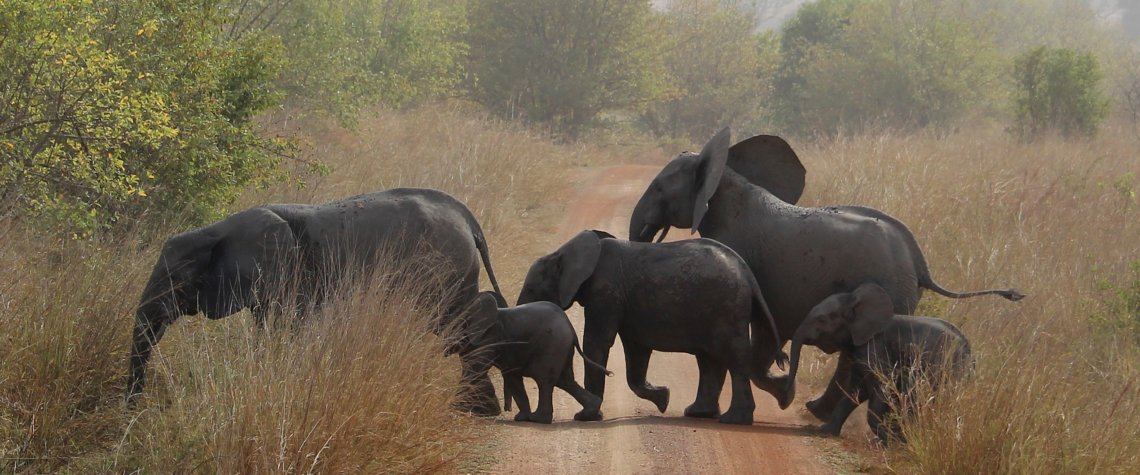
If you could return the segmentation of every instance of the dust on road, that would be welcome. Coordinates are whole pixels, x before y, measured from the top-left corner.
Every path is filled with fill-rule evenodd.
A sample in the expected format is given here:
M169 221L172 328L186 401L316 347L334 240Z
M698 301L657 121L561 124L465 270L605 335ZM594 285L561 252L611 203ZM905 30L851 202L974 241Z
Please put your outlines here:
M574 413L582 408L560 389L554 392L554 424L513 423L513 413L504 414L494 421L501 440L491 472L513 474L681 473L825 474L832 473L812 444L805 426L813 424L796 410L803 405L798 401L787 411L781 411L771 396L752 387L757 405L753 426L735 426L682 416L683 408L694 400L698 374L695 358L689 354L653 352L647 378L652 384L668 386L671 392L670 408L662 415L651 403L635 396L625 383L624 351L619 340L611 350L608 367L615 373L608 381L603 405L604 421L584 423L571 420ZM623 165L578 170L567 198L565 216L554 242L560 243L585 229L601 229L623 238L628 234L628 217L634 205L660 166ZM584 326L582 308L576 305L567 312L580 335ZM574 356L575 376L582 382L582 359ZM669 240L688 238L689 230L674 230ZM726 386L721 396L722 409L728 407L730 392ZM527 379L531 400L536 402L537 388Z

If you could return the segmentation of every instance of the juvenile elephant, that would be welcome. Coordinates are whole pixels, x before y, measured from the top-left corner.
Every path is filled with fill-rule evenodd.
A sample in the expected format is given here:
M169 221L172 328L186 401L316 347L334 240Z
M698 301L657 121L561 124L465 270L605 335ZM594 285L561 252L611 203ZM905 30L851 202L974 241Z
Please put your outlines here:
M671 227L690 228L735 250L747 263L768 301L781 335L791 335L814 305L833 293L850 291L863 282L878 282L884 287L897 314L912 314L925 288L953 299L995 294L1015 302L1024 296L1015 289L985 290L959 293L945 289L932 279L929 268L913 234L902 222L878 210L860 206L836 206L809 208L795 206L804 188L805 170L792 148L777 136L758 135L731 146L731 132L727 127L714 136L699 154L684 153L670 161L649 185L631 214L629 232L631 241L649 242L660 230L662 239ZM841 357L831 384L824 395L806 405L815 416L825 421L842 394L835 383L844 379L850 362ZM786 384L763 369L755 375L757 386L779 397ZM761 362L762 369L770 367L770 360Z
M583 389L574 379L572 359L575 351L582 354L576 332L563 310L551 302L534 302L503 309L498 304L501 298L490 292L482 292L476 302L471 324L472 345L482 369L491 364L502 372L504 385L504 410L510 411L512 398L520 409L514 420L551 423L553 415L552 395L554 386L564 390L581 404L585 413L597 412L601 403L601 398ZM539 395L537 410L532 413L527 393L523 384L523 377L533 378L538 385ZM583 356L585 364L607 374L613 374L602 366Z
M921 378L926 379L934 390L943 381L961 378L971 370L973 365L969 343L963 333L952 323L937 318L895 315L890 297L881 286L866 282L850 293L840 293L830 296L814 307L793 335L787 393L794 398L796 377L802 344L812 344L828 354L843 352L853 363L846 379L839 382L839 389L848 396L841 398L832 413L829 421L820 429L836 436L853 410L862 402L869 401L868 424L881 441L903 440L897 421L891 416L892 408L905 404L897 396L910 395Z
M583 231L552 253L538 259L528 271L518 302L550 301L567 310L575 301L585 307L584 356L605 366L616 335L621 335L626 359L627 382L635 394L654 403L664 413L669 401L669 388L653 386L646 381L646 372L652 350L695 354L700 372L696 401L685 410L685 416L712 418L720 416L720 423L751 424L755 406L748 379L753 369L750 351L763 355L771 361L781 342L761 292L744 262L731 249L709 239L659 244L647 244L618 240L603 231ZM601 370L586 367L585 388L602 398L605 381ZM726 370L732 375L732 401L728 412L721 415L718 401ZM578 420L598 420L602 412L584 410L574 417Z
M480 259L494 288L498 289L482 228L468 209L456 199L438 190L399 188L317 205L293 204L271 204L244 210L210 225L173 236L166 241L141 296L134 327L128 379L128 403L143 390L147 360L169 325L182 315L193 315L203 311L209 319L220 319L248 307L260 322L273 305L289 305L279 301L286 278L281 271L300 272L291 283L302 301L301 310L321 300L330 287L389 258L412 269L413 258L431 258L430 264L417 267L439 284L439 299L447 305L436 332L459 319L467 304L477 295ZM485 372L475 372L464 356L464 381L477 393L463 400L474 401L467 409L482 415L499 414L494 390Z

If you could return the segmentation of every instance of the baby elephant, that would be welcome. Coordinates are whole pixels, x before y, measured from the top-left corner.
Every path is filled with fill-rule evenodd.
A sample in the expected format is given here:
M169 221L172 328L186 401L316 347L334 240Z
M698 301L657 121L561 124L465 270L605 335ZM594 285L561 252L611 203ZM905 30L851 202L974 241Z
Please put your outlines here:
M959 379L971 371L973 364L968 341L961 331L951 323L938 318L895 315L891 299L884 289L874 283L865 283L850 293L838 293L830 296L814 307L793 335L787 393L794 398L796 376L802 344L810 344L829 354L844 352L854 363L849 380L840 382L840 388L848 397L842 398L821 430L836 436L853 410L864 401L869 401L867 421L880 441L904 440L896 418L890 417L893 407L901 406L897 396L911 394L920 378L926 378L935 389L940 381Z
M502 300L493 292L482 292L477 298L471 319L471 344L485 365L493 365L502 372L504 384L504 409L509 411L512 397L520 409L514 421L529 421L550 424L553 416L552 395L554 386L560 388L575 398L585 411L596 412L602 403L601 398L586 391L574 379L572 360L575 349L581 354L577 335L566 314L558 306L548 302L538 302L500 309L498 302ZM538 409L532 413L523 381L523 376L533 378L539 387ZM583 357L586 364L594 366L609 375L613 375L605 367Z

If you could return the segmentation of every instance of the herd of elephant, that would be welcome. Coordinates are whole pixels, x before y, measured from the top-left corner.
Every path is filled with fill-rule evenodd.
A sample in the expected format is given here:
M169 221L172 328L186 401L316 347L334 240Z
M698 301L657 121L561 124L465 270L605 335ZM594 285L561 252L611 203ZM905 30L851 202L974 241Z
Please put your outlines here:
M968 341L958 328L942 319L911 316L924 288L953 299L994 294L1015 302L1024 296L1014 288L955 293L935 283L914 236L902 222L878 210L861 206L797 207L807 173L792 148L778 136L758 135L732 145L730 129L724 128L697 153L685 152L670 161L654 178L631 212L628 242L602 231L585 230L530 266L515 306L509 307L495 278L481 225L461 202L437 190L400 188L317 205L281 204L254 207L204 227L179 234L166 241L138 305L129 364L127 401L132 406L143 389L148 358L170 324L180 316L201 313L214 320L248 308L260 325L270 310L283 308L273 289L283 284L275 269L292 268L299 314L317 307L329 286L354 270L428 254L443 259L425 269L438 283L444 308L433 327L437 333L448 332L447 354L458 354L462 363L461 409L481 416L501 413L488 370L494 364L503 374L504 410L518 404L517 420L551 422L553 387L569 392L584 408L573 417L581 421L600 420L609 351L619 334L624 348L627 383L634 393L666 411L670 391L645 380L652 351L693 353L699 368L697 399L684 410L685 417L716 418L725 423L752 424L755 407L751 385L771 394L783 410L792 403L802 344L812 345L829 354L839 353L837 368L824 394L806 404L810 413L826 423L820 429L836 435L855 407L867 401L869 425L880 439L901 438L897 417L889 416L922 373L936 381L964 377L973 367ZM577 302L585 312L582 346L564 311ZM662 243L671 226L699 231L701 239ZM584 388L575 381L571 362L576 350L585 360ZM522 378L534 378L539 390L538 406L532 411ZM731 404L723 414L718 401L727 375L731 375ZM479 292L480 261L495 291ZM772 363L789 370L786 375L771 374ZM790 361L781 348L791 339Z

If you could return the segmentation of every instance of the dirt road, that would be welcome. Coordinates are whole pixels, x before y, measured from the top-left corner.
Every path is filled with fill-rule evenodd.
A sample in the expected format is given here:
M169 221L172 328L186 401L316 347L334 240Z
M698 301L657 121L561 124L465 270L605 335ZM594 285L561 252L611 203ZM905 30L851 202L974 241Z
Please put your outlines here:
M637 398L625 383L624 354L619 341L611 350L608 367L616 374L608 380L603 409L605 420L586 424L571 420L580 407L565 392L554 390L555 422L550 425L512 422L513 412L496 420L503 441L497 451L498 463L489 469L494 473L535 474L650 473L684 473L821 474L834 472L820 458L802 427L811 422L798 415L799 400L789 411L780 411L772 396L754 389L757 422L748 427L726 425L710 420L683 418L682 411L695 397L697 369L693 355L654 352L646 378L653 384L671 388L670 408L662 415L650 402ZM568 198L565 217L555 242L560 243L584 229L601 229L626 238L630 211L659 167L627 165L580 170ZM568 313L579 333L584 326L581 307L575 306ZM673 230L669 240L687 238L689 230ZM582 360L575 356L575 375L582 382ZM727 408L730 394L727 385L721 397L722 410ZM533 404L537 402L537 390L528 379L528 390Z

